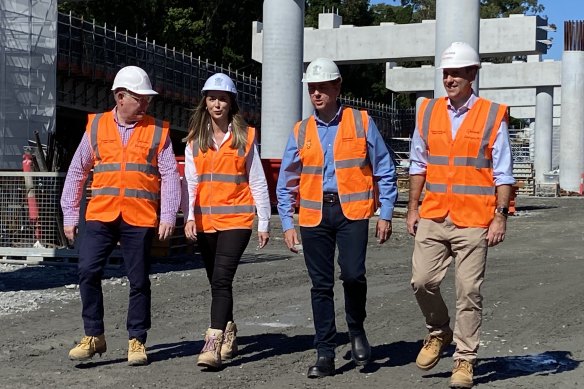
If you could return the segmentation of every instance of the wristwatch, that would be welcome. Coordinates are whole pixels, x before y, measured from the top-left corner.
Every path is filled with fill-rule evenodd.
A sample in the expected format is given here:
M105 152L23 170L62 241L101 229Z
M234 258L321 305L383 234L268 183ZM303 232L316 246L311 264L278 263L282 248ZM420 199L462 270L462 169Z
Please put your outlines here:
M500 214L506 217L507 217L509 213L509 209L508 207L500 206L495 208L495 214Z

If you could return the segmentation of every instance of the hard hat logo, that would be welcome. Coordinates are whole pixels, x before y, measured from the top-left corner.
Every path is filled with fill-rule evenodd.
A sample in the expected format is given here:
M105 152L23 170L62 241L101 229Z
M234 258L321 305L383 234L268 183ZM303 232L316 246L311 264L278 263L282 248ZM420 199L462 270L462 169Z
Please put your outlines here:
M322 71L322 67L318 65L317 65L312 68L312 75L319 75Z
M237 96L237 90L233 81L230 77L222 73L216 73L207 79L202 89L202 92L209 91L209 90L222 91L229 92Z

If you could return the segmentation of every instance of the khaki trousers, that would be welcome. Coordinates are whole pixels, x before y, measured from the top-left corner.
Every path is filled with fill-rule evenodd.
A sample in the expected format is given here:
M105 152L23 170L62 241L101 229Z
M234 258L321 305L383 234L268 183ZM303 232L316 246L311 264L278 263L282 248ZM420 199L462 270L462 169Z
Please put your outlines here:
M482 318L482 298L480 288L484 278L487 253L487 228L461 228L454 225L448 217L443 221L420 219L416 233L412 264L412 277L411 284L419 306L426 319L426 326L432 335L439 335L449 330L450 319L447 307L440 293L440 285L453 259L455 266L456 306L456 316L454 330L454 340L457 346L453 359L463 359L474 362L479 346L479 335Z

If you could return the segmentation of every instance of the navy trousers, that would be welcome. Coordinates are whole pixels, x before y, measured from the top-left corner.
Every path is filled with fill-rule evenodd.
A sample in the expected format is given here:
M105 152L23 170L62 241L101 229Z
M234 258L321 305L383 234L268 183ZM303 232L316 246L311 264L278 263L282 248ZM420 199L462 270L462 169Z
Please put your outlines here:
M339 249L338 262L340 269L340 278L343 282L346 320L349 332L352 336L364 333L363 323L366 317L366 298L367 290L365 262L368 237L369 220L349 220L343 214L339 201L332 203L323 203L321 223L315 227L300 227L301 236L306 266L312 282L311 296L315 333L314 344L319 356L334 357L336 344L335 340L336 334L334 299L333 291L335 270L334 266L335 244Z
M135 338L145 344L147 336L147 331L151 326L151 292L149 276L150 268L149 252L155 228L131 226L120 217L112 222L87 221L85 232L81 245L78 265L79 285L82 302L82 312L85 334L89 336L96 336L104 333L104 309L102 287L101 282L107 259L119 241L127 276L130 284L129 303L127 317L127 328L129 335L129 339Z

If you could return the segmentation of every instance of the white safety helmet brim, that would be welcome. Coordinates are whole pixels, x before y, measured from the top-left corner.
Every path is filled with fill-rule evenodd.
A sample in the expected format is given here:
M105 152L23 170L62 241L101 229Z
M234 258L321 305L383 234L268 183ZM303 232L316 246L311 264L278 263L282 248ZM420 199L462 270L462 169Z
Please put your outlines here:
M149 78L146 72L138 66L126 66L118 71L115 77L111 90L114 91L118 89L125 89L139 95L158 95L158 93L153 89Z
M230 77L225 74L221 73L216 73L207 79L202 89L203 94L207 91L223 91L231 93L236 96L237 94L237 90L233 81Z

